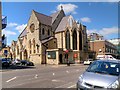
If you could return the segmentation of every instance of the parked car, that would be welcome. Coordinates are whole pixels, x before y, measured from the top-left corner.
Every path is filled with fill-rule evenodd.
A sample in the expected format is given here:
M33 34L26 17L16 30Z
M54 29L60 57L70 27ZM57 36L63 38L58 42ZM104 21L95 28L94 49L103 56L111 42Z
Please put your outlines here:
M21 60L21 65L28 66L34 66L34 63L27 60Z
M116 58L111 55L97 55L97 59L103 60L107 59L112 60L118 60Z
M21 63L22 62L18 59L16 59L12 61L12 64L15 65L20 65Z
M11 60L6 58L2 58L0 60L3 68L4 67L9 67L11 64Z
M77 89L79 90L83 89L82 90L86 89L85 90L91 89L89 90L104 90L109 89L111 90L119 88L120 85L120 61L116 60L98 60L94 62L86 69L86 70L82 75L81 74L77 83ZM117 89L119 90L120 90L120 89Z
M84 62L83 61L84 65L89 65L93 63L93 59L90 59L86 60Z

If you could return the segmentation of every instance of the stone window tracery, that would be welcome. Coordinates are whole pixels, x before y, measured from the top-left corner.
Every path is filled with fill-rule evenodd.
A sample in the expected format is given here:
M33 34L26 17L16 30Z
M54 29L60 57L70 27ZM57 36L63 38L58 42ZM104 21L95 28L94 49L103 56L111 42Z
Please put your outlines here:
M30 26L30 30L32 34L33 33L35 29L35 26L33 22Z

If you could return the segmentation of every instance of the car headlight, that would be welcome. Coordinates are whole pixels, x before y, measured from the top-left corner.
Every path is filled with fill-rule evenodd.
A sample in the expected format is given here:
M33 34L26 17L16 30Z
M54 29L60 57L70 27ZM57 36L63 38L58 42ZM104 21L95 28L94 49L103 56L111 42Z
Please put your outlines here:
M117 79L115 82L111 84L108 88L117 89L119 86L119 81Z
M78 82L81 83L83 82L83 76L82 74L79 78Z

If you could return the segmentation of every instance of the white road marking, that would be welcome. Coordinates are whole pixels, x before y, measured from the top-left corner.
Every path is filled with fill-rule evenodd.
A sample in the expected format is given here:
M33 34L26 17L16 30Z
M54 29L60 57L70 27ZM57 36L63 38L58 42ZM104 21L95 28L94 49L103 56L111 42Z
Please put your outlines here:
M56 73L53 73L53 77L55 74Z
M72 85L66 88L75 88L76 84Z
M64 86L66 86L72 83L73 82L68 82L70 83L67 83L63 85L56 87L54 88L62 88L60 87L64 88Z
M69 71L65 71L68 73L69 73Z
M9 82L17 78L15 77L13 78L12 78L6 81L7 82Z
M60 80L53 79L52 82L60 82Z
M36 73L35 78L38 78L38 75Z
M58 80L53 79L52 82L56 82Z

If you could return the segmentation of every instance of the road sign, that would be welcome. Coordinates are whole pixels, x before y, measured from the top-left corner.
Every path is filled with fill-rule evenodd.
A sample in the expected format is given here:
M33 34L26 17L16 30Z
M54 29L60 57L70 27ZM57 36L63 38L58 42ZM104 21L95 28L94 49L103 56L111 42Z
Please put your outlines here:
M74 57L75 58L77 58L77 54L75 52Z

